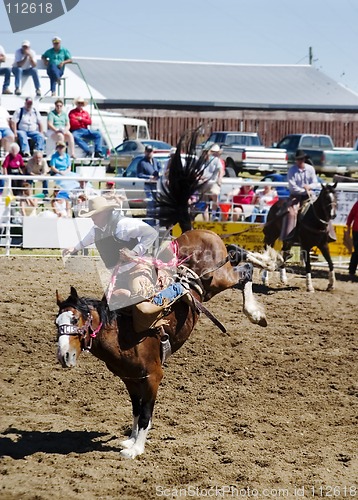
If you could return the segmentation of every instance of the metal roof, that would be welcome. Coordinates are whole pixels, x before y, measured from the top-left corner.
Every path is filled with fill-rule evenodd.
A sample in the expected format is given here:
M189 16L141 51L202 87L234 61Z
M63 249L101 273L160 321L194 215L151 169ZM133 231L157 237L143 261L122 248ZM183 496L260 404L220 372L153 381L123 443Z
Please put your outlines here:
M124 107L156 107L192 109L263 109L345 111L358 110L358 94L343 86L312 66L308 65L262 65L186 62L82 58L78 57L74 59L79 65L67 65L66 72L68 79L73 71L79 78L83 75L89 85L103 95L103 103L112 104Z

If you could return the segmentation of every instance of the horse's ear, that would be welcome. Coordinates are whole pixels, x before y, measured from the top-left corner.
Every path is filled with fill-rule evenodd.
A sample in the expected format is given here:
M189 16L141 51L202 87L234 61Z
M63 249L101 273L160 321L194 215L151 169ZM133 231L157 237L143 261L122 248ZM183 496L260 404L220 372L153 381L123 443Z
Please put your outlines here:
M79 297L76 290L72 285L70 288L70 297L76 302L78 301Z
M61 295L59 293L57 289L56 291L56 297L57 305L60 306L60 305L63 301L63 299Z
M336 189L338 183L337 182L337 181L333 183L331 187L334 189Z

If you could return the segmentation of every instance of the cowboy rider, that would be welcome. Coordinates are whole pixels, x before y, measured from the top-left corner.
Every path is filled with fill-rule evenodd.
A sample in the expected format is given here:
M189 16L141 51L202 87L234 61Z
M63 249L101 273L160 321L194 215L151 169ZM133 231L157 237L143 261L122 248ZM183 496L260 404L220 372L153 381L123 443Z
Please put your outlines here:
M111 282L106 293L108 304L111 309L120 309L135 304L135 311L133 315L134 328L138 331L148 329L164 309L170 305L173 301L188 292L180 283L173 283L159 293L155 293L152 273L154 265L146 260L145 255L158 237L157 231L147 223L137 218L124 217L122 207L108 200L102 195L89 200L89 210L85 212L80 212L78 217L91 218L94 224L88 234L74 247L63 250L63 256L74 254L91 244L95 245L106 268L112 272ZM151 301L145 300L151 297ZM143 316L147 317L144 321Z
M303 150L297 149L295 156L295 164L290 167L287 174L288 186L290 193L287 210L287 214L284 216L283 221L280 239L284 242L294 242L296 235L298 213L304 202L310 198L314 190L320 188L320 184L317 177L316 173L311 161ZM329 241L336 241L336 235L331 221L329 221L327 230ZM288 253L287 258L292 254Z

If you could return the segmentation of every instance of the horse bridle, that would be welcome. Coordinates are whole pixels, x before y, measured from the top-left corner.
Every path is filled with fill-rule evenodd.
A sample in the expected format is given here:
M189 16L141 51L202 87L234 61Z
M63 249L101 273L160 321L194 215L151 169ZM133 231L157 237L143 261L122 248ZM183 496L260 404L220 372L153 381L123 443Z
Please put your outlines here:
M96 329L92 329L92 323L93 319L92 315L89 311L88 313L86 321L82 327L78 327L77 325L73 324L69 324L57 325L57 341L62 335L79 337L81 342L81 346L82 351L87 351L91 349L92 345L93 338L96 338L97 334L103 326L101 322ZM59 315L62 314L63 310Z
M327 221L320 218L317 214L314 206L314 202L310 195L310 204L312 208L313 213L315 217L318 221L326 226L330 223L328 222L332 219L329 215L329 220ZM337 202L335 198L333 202L331 199L329 204L327 204L327 208L329 208L329 213L331 213L332 207L337 207Z

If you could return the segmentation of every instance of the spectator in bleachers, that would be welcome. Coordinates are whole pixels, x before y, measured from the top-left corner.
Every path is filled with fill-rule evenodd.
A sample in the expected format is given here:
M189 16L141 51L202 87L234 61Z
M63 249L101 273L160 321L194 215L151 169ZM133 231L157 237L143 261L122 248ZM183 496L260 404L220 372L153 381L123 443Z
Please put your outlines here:
M233 204L233 209L232 220L237 221L244 216L245 219L245 212L244 205L252 205L255 194L254 190L252 185L248 184L243 184L239 189L235 189L229 196L229 198ZM249 215L251 215L252 210L251 210Z
M224 173L224 168L220 158L219 159L219 154L213 154L212 150L214 147L214 153L219 153L220 147L215 143L205 154L205 158L203 178L204 183L201 188L203 195L203 199L206 203L203 215L204 221L209 221L209 206L211 203L211 214L212 220L219 220L219 214L217 213L222 180Z
M70 125L69 118L67 114L63 109L64 103L60 98L55 101L55 108L49 112L47 126L48 124L48 136L57 143L58 142L68 142L68 151L71 158L75 158L75 151L74 138L70 130Z
M23 182L23 192L20 201L20 213L23 217L26 216L35 216L37 211L38 203L38 199L34 197L31 188L31 184L27 182Z
M19 153L20 149L18 143L12 143L10 146L8 155L5 158L2 166L5 174L10 175L15 175L20 176L24 174L24 162L22 157ZM12 180L12 190L14 195L20 195L21 193L23 181L20 177L18 180Z
M44 144L45 140L42 122L40 113L33 106L33 101L31 97L27 97L25 100L25 105L14 112L11 120L11 124L16 140L18 137L21 151L24 157L31 157L29 139L34 140L34 149L41 151L44 151Z
M10 120L11 120L10 115L6 109L2 106L0 101L0 131L1 147L5 153L9 152L10 145L14 140L14 135L11 129L11 125Z
M85 180L80 179L79 183L79 187L76 188L70 191L70 197L72 204L72 209L75 217L78 217L78 215L81 210L88 209L88 200L95 197L100 195L100 191L93 188L92 182Z
M55 186L51 201L51 206L53 211L57 217L64 218L71 218L72 216L71 205L68 193L64 191L61 191L59 187Z
M10 84L11 70L9 67L0 67L0 75L5 77L4 78L3 86L2 90L2 94L12 94L12 93L9 88ZM0 44L0 65L6 61L6 54L4 48Z
M94 156L97 158L103 158L102 147L102 134L97 130L93 130L88 127L93 123L91 117L87 111L83 108L88 104L83 97L78 97L75 101L75 105L76 107L69 112L70 128L74 138L75 143L84 151L86 157L91 157L92 153L88 143L88 141L94 141Z
M41 175L47 175L50 170L47 162L43 156L43 151L33 151L33 157L29 159L26 165L25 172L28 175L34 176ZM48 194L48 183L47 179L42 181L43 193L46 197ZM31 181L27 181L32 185L34 181L30 180Z
M105 198L109 201L117 203L120 206L122 206L124 201L127 201L127 198L123 189L119 190L116 189L116 186L114 181L108 181L107 180L105 189L101 191L101 196Z
M60 85L61 81L61 77L63 76L66 64L72 63L71 55L69 51L61 46L61 39L57 36L52 39L53 47L49 49L42 54L42 59L44 63L47 68L47 73L50 79L50 85L51 95L54 96L56 95L56 84Z
M266 222L266 217L271 206L278 201L279 198L275 188L273 188L269 183L262 188L257 189L255 193L253 200L253 204L255 205L251 218L251 222ZM265 182L273 182L268 180ZM259 217L256 216L260 213Z
M61 175L65 176L71 173L71 160L70 156L66 152L66 142L59 141L56 145L56 152L52 155L49 163L51 175Z
M37 66L36 54L30 47L30 42L27 40L23 40L21 48L17 49L15 53L14 62L13 66L12 71L15 77L15 95L21 95L21 91L22 81L23 76L31 76L33 80L36 91L36 96L41 96L40 82L36 66Z

